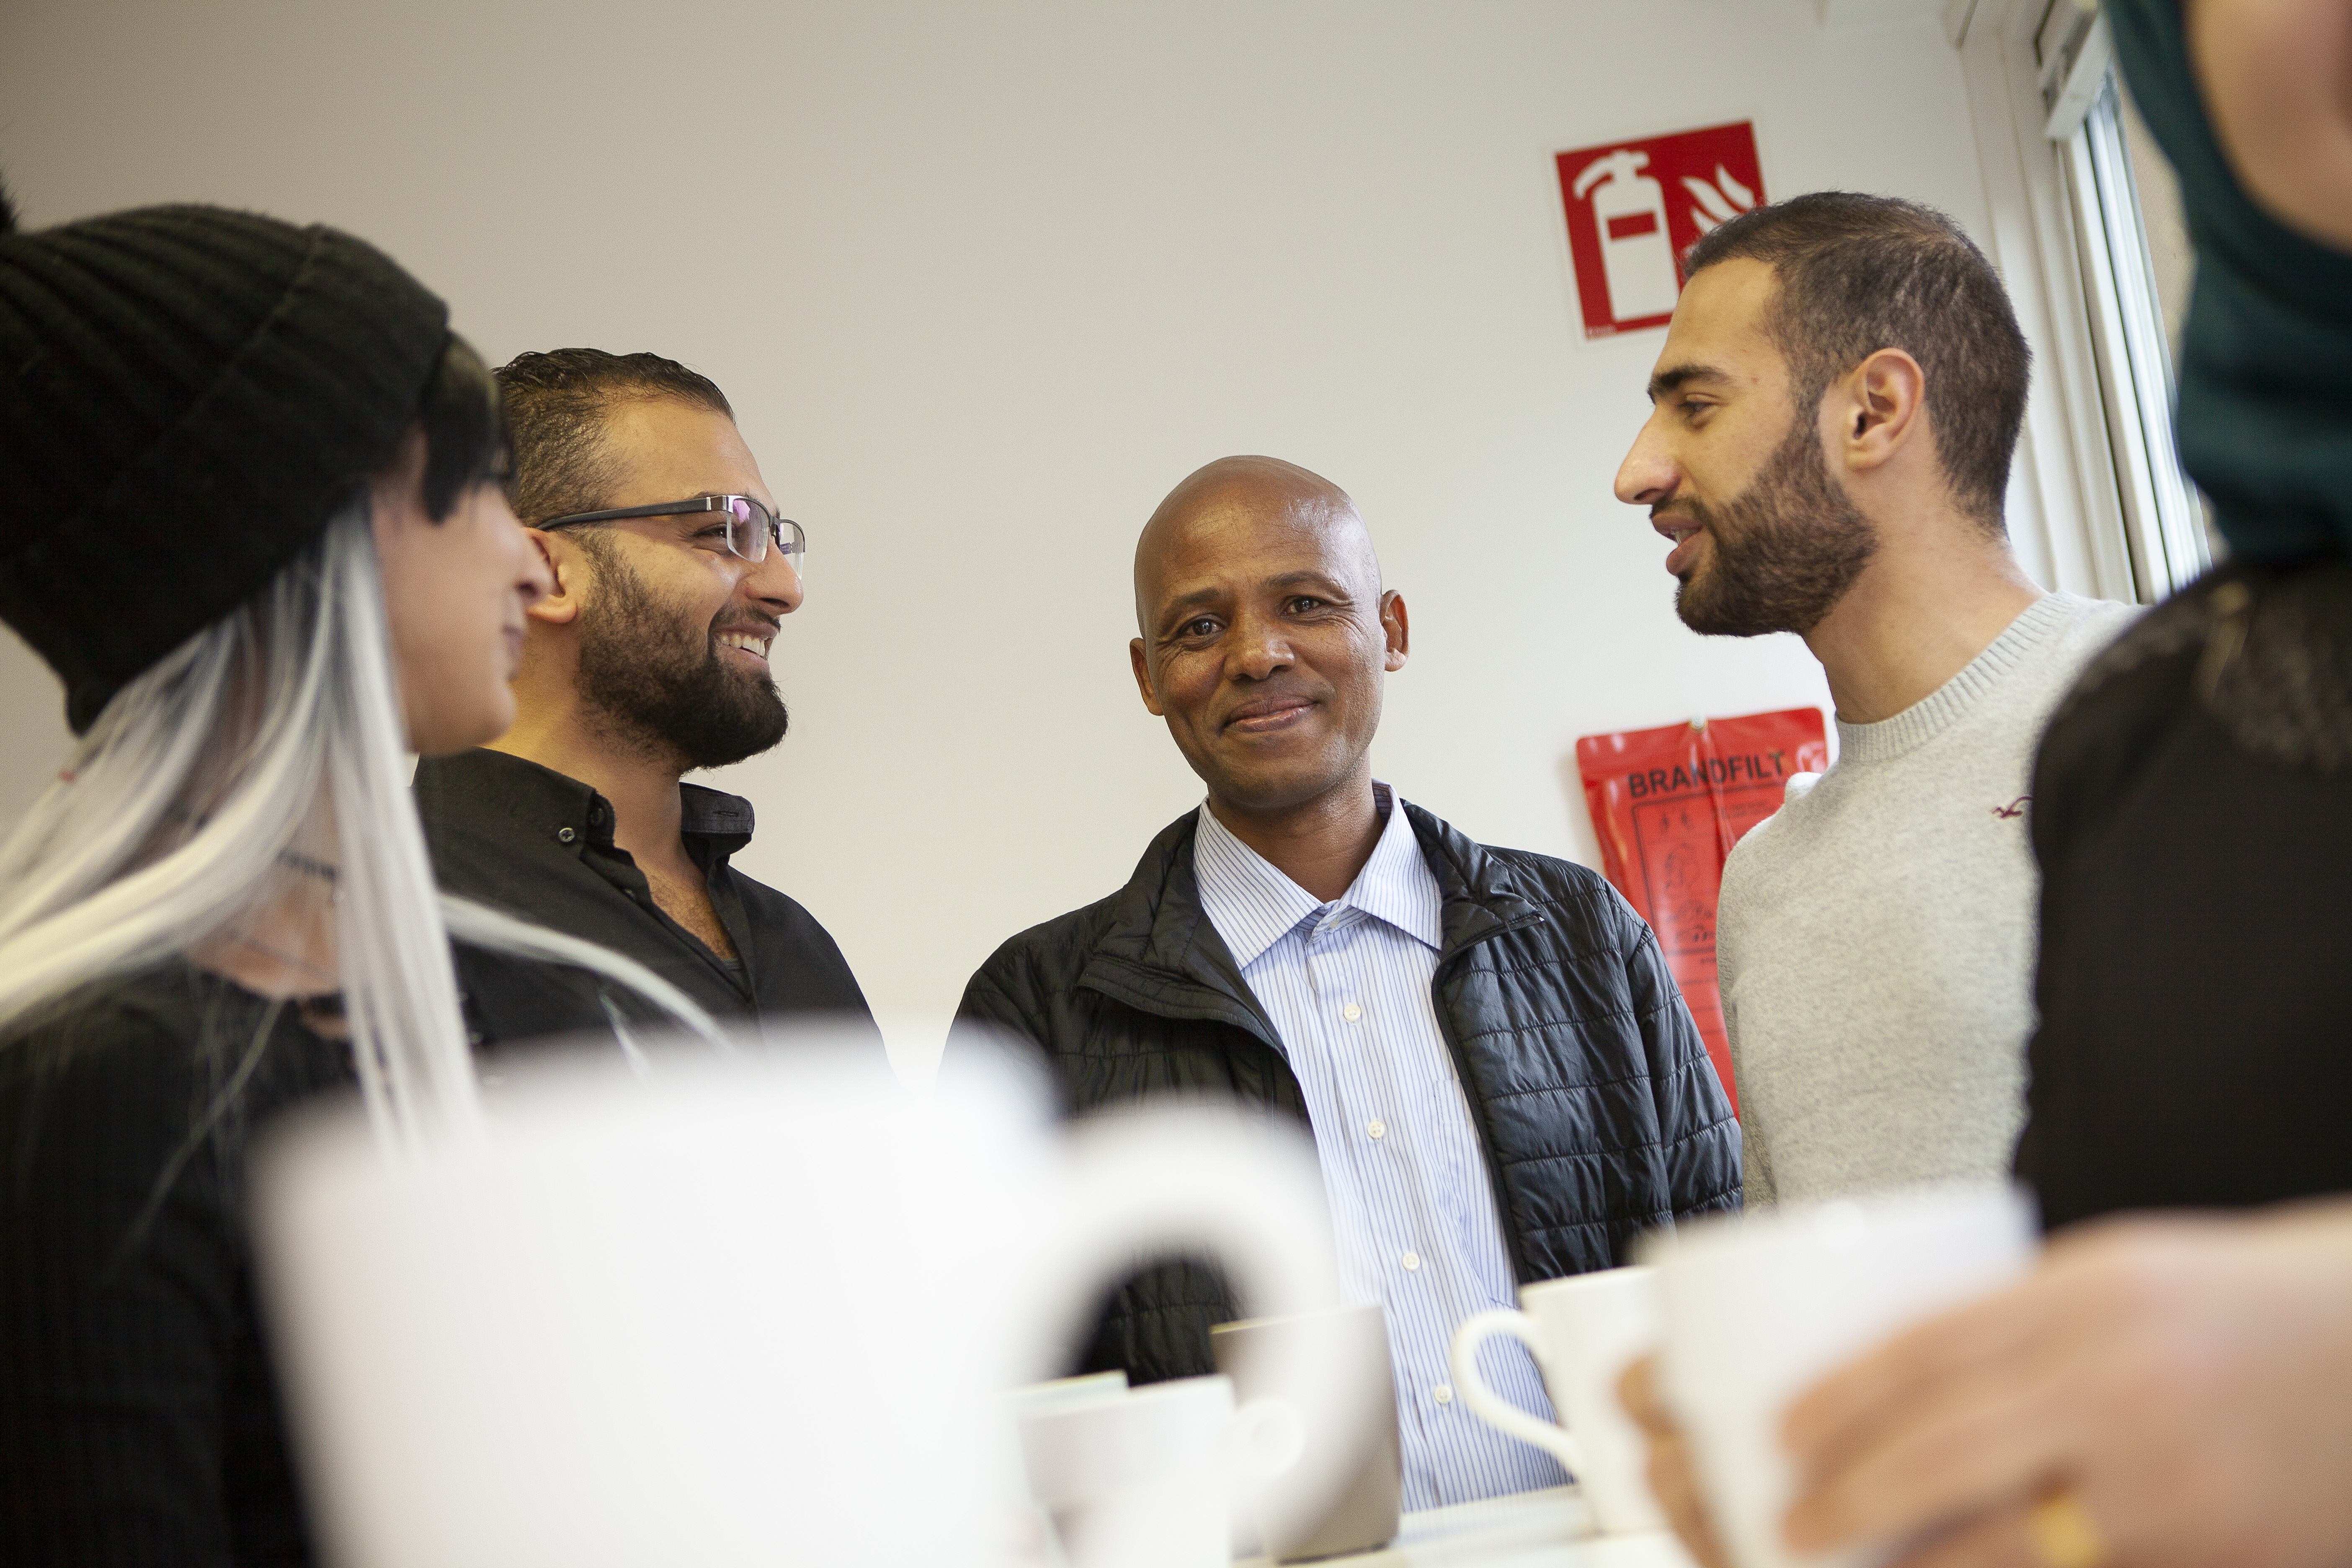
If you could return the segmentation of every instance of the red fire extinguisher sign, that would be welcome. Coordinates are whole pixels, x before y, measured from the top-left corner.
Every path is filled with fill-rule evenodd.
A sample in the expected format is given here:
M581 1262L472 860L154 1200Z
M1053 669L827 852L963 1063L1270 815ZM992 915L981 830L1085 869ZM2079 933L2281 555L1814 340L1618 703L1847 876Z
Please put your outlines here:
M1692 245L1722 222L1766 202L1752 121L1743 121L1651 138L1605 143L1556 154L1572 262L1586 337L1598 338L1667 323L1684 279L1683 258Z

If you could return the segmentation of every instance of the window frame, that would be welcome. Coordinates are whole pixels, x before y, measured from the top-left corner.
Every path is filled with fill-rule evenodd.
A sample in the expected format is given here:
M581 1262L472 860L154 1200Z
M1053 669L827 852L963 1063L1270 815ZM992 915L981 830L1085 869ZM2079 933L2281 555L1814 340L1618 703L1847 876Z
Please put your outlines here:
M2108 26L2095 0L1951 0L1945 19L1968 85L1991 226L1988 251L2003 275L2038 363L2010 497L2011 535L2029 571L2046 585L2105 598L2152 604L2200 574L2214 559L2200 499L2179 467L2173 435L2174 388L2169 353L2119 104Z
M2177 402L2172 363L2137 184L2121 120L2121 86L2110 66L2084 118L2062 145L2076 214L2078 244L2116 478L2137 584L2147 603L2166 596L2203 573L2213 562L2200 500L2179 462L2172 421Z

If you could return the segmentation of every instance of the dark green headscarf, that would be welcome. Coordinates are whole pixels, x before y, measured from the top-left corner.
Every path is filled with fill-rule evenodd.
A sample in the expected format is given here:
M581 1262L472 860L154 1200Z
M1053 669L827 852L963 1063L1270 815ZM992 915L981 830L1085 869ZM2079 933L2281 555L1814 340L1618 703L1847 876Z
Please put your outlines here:
M2178 426L2183 465L2213 502L2221 531L2239 558L2275 563L2352 552L2352 257L2294 233L2259 209L2231 172L2204 109L2187 51L2180 0L2105 0L2123 71L2147 125L2178 171L2198 266L2180 356Z

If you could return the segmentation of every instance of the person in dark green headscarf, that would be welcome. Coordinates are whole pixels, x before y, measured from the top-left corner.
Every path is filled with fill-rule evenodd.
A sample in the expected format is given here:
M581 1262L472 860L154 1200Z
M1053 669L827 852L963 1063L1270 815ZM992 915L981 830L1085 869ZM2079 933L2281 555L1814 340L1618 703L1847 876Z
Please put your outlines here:
M2043 874L2038 1032L2029 1049L2029 1119L2016 1162L2053 1228L2125 1209L2251 1205L2352 1191L2351 924L2343 892L2352 879L2352 254L2304 229L2327 210L2302 166L2352 111L2335 79L2352 70L2352 6L2340 0L2109 1L2120 59L2152 130L2179 170L2199 267L2183 342L2178 426L2185 463L2211 500L2231 558L2147 616L2092 667L2051 722L2035 772L2033 839ZM2236 134L2298 104L2303 137ZM2253 190L2300 193L2293 211L2278 211ZM2352 179L2334 220L2352 240ZM2307 29L2334 17L2334 50Z
M2332 39L2323 26L2347 8L2320 0L2225 0L2183 11L2178 1L2110 0L2106 7L2126 75L2145 120L2176 170L2198 263L2181 348L2177 425L2183 463L2210 500L2233 559L2284 566L2344 554L2352 544L2352 135L2344 105L2328 100L2352 65L2352 22L2339 21ZM2322 70L2288 74L2295 61L2333 66Z
M2037 1030L2019 1173L2040 1196L2053 1242L2024 1282L1916 1327L1831 1375L1790 1409L1783 1430L1801 1480L1785 1534L1800 1551L1891 1541L1904 1566L2312 1568L2352 1563L2352 0L2104 0L2128 86L2179 176L2199 268L2181 354L2178 424L2184 465L2210 499L2231 558L2139 621L2092 666L2052 721L2034 773L2032 834L2043 877ZM1718 1563L1673 1426L1638 1371L1625 1392L1653 1433L1659 1493L1697 1556Z

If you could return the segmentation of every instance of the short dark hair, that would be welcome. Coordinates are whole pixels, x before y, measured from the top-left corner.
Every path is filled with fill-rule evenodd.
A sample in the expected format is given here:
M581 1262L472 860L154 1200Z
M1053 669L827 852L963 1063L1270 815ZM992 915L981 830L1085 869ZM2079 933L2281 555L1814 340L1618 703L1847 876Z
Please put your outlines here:
M615 405L656 397L680 400L733 418L732 407L715 383L682 363L650 353L615 354L585 347L521 353L496 372L512 438L513 469L508 490L515 514L528 526L551 518L602 509L618 476L601 439L604 421Z
M2027 396L2032 355L2001 281L1990 261L1952 219L1933 208L1894 197L1819 191L1735 216L1702 237L1685 255L1686 278L1719 262L1749 258L1772 268L1780 294L1766 328L1791 364L1799 408L1815 409L1830 384L1880 350L1895 347L1912 355L1926 374L1926 404L1946 480L1960 508L1996 533L2003 531L2003 500Z

